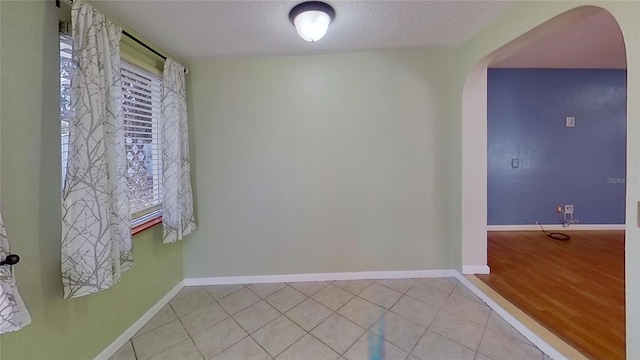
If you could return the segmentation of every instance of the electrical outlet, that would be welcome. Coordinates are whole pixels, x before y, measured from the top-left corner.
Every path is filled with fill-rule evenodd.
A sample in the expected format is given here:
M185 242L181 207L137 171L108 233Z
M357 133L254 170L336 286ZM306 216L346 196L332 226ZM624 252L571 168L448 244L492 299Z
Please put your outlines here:
M565 121L566 123L566 127L575 127L576 125L576 121L575 117L566 117Z
M574 212L574 205L565 205L564 208L564 213L567 214L573 214Z

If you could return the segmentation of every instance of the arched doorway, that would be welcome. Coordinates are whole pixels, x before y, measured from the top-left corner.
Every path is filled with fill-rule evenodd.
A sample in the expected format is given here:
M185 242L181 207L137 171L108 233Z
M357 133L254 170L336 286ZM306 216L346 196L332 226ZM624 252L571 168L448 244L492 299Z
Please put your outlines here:
M503 46L481 59L473 68L466 79L463 91L462 110L462 131L463 135L462 146L463 150L462 163L462 256L463 272L471 274L475 273L486 274L490 272L487 263L487 247L486 228L488 216L487 207L487 159L487 69L493 64L499 63L523 53L550 36L585 21L585 20L603 13L615 24L621 39L622 35L615 19L607 11L597 7L587 6L574 9L555 17ZM470 153L469 149L475 149L476 153L472 156L465 156Z

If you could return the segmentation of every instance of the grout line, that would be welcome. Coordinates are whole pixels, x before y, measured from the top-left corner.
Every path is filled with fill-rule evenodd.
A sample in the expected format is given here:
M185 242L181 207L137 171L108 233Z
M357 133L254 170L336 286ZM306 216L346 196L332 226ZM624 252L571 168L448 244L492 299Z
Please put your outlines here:
M128 340L130 341L128 342L131 342L131 344L134 354L134 358L137 360L138 360L138 356L136 352L135 347L133 343L132 338Z
M199 354L201 355L204 360L205 358L205 357L202 353L201 351L195 343L195 342L191 336L190 334L189 336L189 340L191 340L191 342L195 348L198 353Z
M477 353L478 353L486 332L487 328L486 324L483 328L482 334L478 343L477 347L475 351L477 357ZM489 317L490 317L493 310L490 310ZM488 320L487 321L488 323Z

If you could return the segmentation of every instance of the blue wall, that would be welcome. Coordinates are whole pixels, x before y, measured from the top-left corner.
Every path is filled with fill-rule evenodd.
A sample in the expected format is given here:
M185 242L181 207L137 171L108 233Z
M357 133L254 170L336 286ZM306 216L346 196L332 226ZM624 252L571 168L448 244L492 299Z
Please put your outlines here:
M581 224L625 224L626 130L626 70L526 69L489 69L488 76L488 225L511 225L534 224L538 221L544 224L555 224L563 222L563 215L554 211L559 204L574 204L576 217ZM576 128L566 128L564 119L569 116L576 117Z

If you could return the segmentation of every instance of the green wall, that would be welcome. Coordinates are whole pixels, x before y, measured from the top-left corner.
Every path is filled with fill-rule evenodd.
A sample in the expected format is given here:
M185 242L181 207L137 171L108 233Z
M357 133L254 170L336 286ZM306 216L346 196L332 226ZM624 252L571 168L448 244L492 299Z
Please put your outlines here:
M442 190L448 187L448 162L453 74L453 48L443 47L416 51L377 51L327 55L191 61L187 64L191 72L188 78L190 138L198 228L185 244L185 274L187 278L198 277L371 271L448 269L455 265L449 261L450 244L444 211L449 201Z
M161 245L161 228L157 226L134 238L135 269L123 274L122 280L110 290L82 298L63 300L60 275L60 145L58 103L58 36L57 29L58 11L53 1L4 1L0 2L1 87L0 99L0 152L2 156L0 171L0 192L2 208L13 251L21 255L23 261L15 268L19 288L33 319L32 324L15 333L1 335L1 359L84 359L93 358L111 343L182 279L182 244Z

